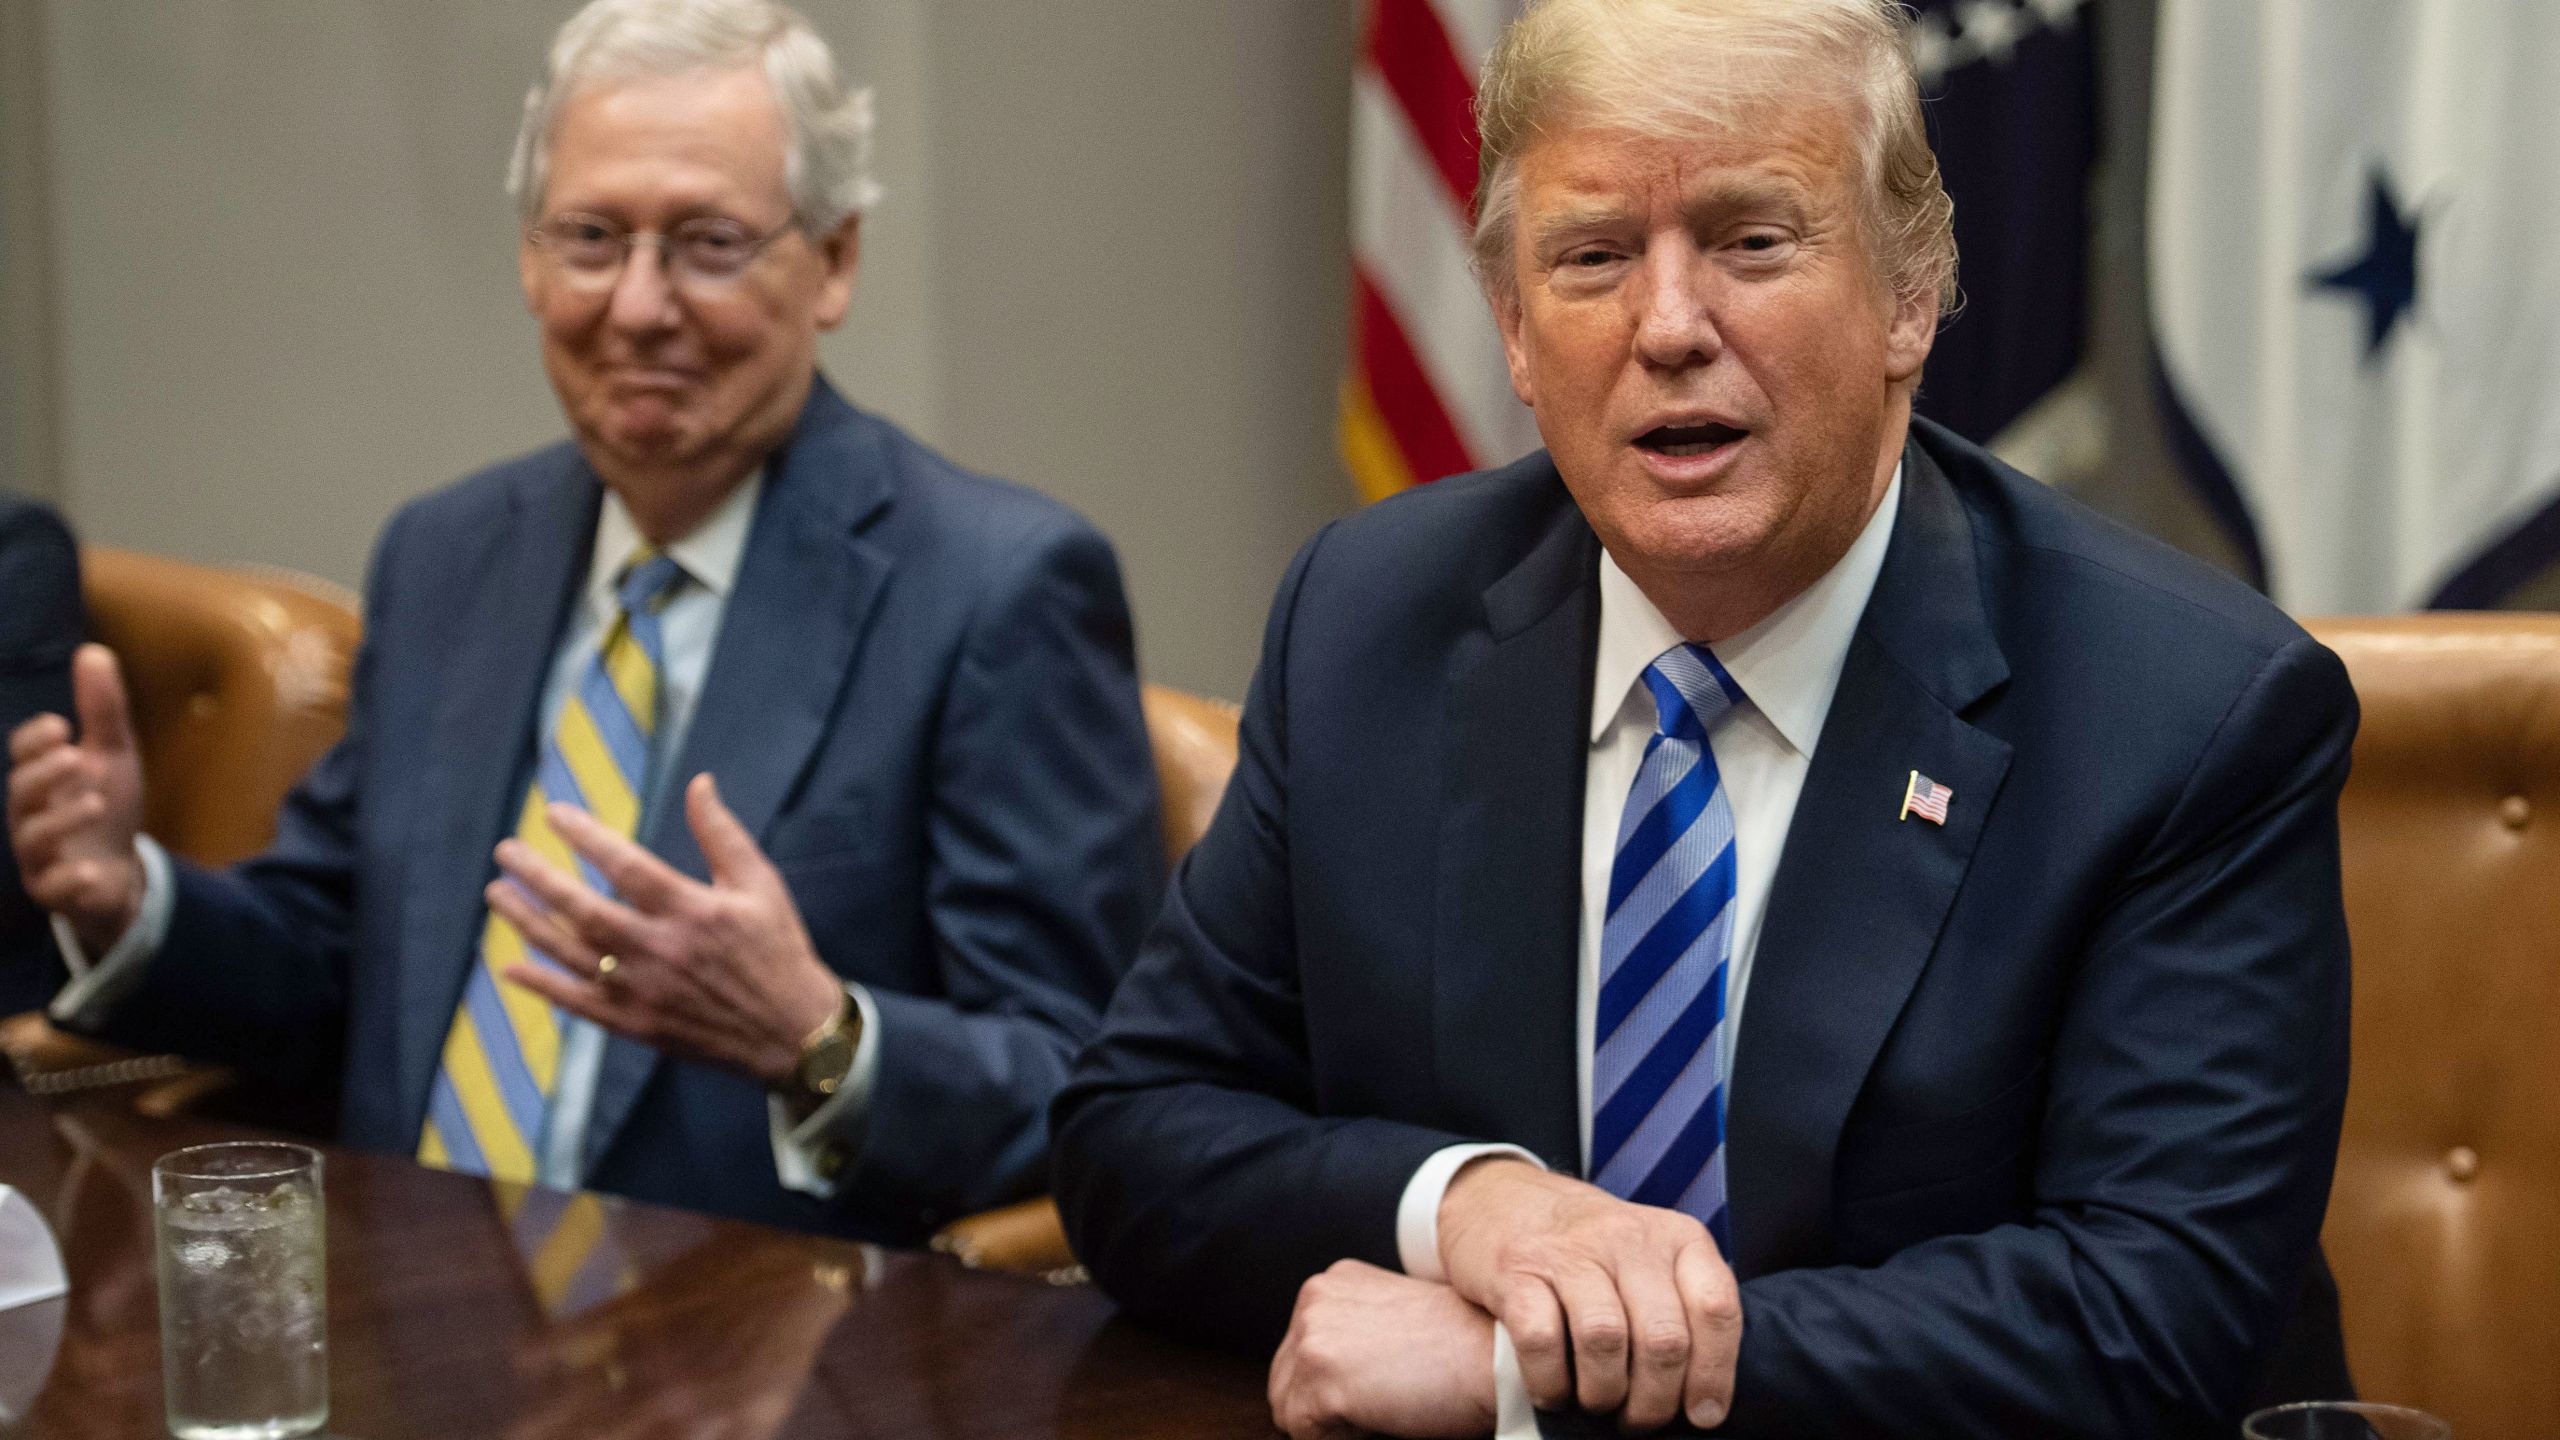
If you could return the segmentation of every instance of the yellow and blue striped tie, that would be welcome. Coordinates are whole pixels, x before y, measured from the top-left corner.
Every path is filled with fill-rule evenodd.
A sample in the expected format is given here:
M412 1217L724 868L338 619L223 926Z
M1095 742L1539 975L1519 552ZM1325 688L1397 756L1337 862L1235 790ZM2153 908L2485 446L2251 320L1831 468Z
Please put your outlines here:
M674 560L645 547L626 565L615 589L619 610L544 743L514 834L557 867L580 876L599 893L611 893L603 876L574 854L550 826L544 810L553 801L578 806L621 835L635 835L658 711L662 649L658 613L688 576ZM550 1002L502 978L504 969L537 956L508 921L491 912L446 1039L417 1153L427 1165L527 1183L536 1178L544 1115L556 1081L561 1043L561 1018Z

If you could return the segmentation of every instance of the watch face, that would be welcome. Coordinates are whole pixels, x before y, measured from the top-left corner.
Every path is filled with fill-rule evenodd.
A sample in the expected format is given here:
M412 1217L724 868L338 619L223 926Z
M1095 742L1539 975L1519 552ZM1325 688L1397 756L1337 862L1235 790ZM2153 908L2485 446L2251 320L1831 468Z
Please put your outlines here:
M817 1040L803 1056L800 1068L800 1078L805 1087L821 1095L832 1095L839 1087L851 1065L854 1053L853 1037L845 1027L839 1026Z

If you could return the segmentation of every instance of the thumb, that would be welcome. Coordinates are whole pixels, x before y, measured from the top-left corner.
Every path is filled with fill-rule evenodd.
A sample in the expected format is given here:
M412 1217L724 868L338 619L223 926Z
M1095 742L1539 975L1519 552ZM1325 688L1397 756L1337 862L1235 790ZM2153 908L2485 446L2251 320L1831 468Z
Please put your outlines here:
M749 883L770 870L767 860L751 835L720 798L713 777L707 772L696 775L685 790L689 825L703 853L715 885L734 886Z
M90 643L79 646L73 661L74 698L85 746L111 753L127 753L133 749L132 730L127 697L116 655L104 645Z

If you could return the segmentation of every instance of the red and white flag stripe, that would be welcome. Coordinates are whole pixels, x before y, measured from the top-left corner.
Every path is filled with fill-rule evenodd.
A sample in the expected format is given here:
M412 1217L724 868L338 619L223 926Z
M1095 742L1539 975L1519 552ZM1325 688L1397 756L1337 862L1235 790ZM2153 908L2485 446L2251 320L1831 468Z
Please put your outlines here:
M1341 436L1345 459L1370 499L1461 471L1507 462L1539 444L1532 417L1511 393L1497 332L1467 265L1477 146L1472 110L1476 77L1486 55L1521 7L1520 0L1370 0L1353 90L1352 162L1353 346L1342 395Z

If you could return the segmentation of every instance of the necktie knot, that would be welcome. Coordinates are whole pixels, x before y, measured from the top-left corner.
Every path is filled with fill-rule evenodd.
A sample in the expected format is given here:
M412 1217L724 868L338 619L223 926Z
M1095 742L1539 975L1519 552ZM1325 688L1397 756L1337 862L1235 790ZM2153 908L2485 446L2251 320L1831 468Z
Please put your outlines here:
M1711 727L1744 697L1740 687L1706 646L1682 643L1667 650L1645 669L1642 678L1656 701L1657 732L1664 737L1703 744Z
M652 614L664 606L690 577L678 561L653 547L643 547L627 562L615 588L618 603L626 614Z

